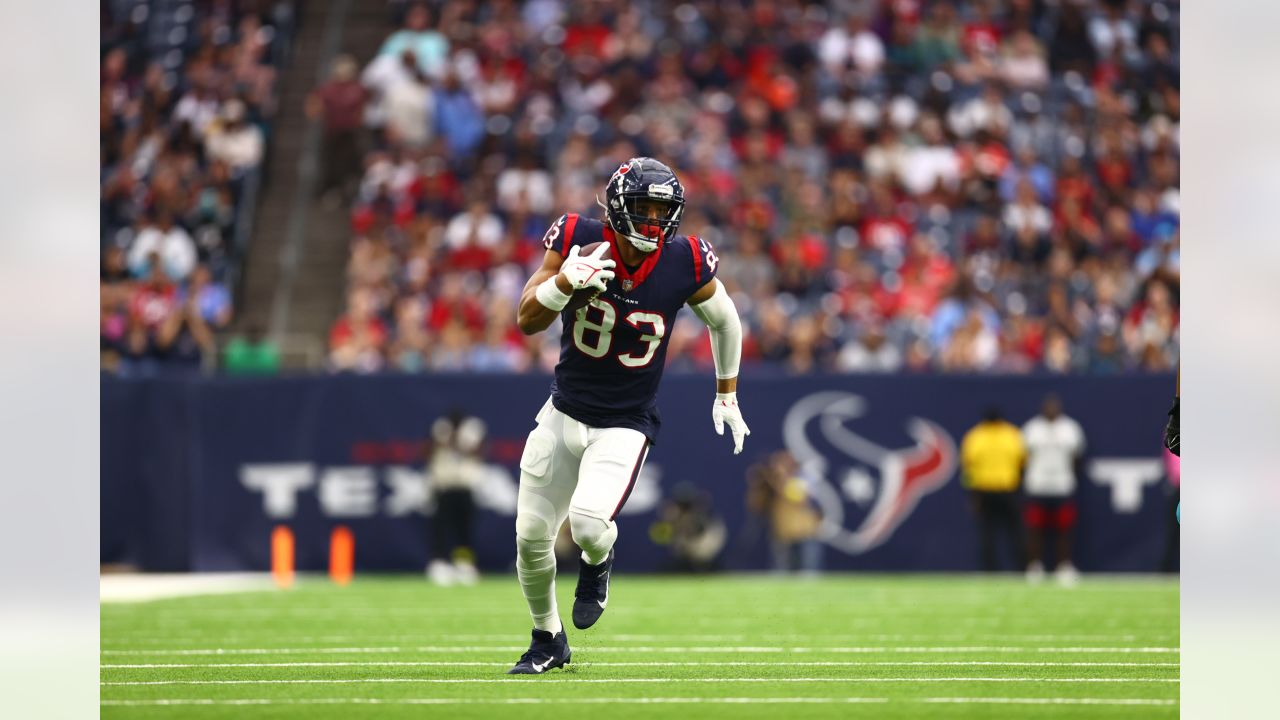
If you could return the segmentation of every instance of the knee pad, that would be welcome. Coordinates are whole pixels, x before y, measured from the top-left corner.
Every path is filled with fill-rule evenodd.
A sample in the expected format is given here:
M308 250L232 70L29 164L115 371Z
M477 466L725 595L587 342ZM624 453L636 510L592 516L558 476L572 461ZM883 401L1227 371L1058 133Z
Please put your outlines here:
M574 542L584 549L593 550L611 545L616 535L616 525L612 522L582 512L571 508L569 515L571 530Z
M525 547L533 547L554 542L555 536L550 527L550 523L543 518L533 513L519 513L516 520L516 533L518 546Z

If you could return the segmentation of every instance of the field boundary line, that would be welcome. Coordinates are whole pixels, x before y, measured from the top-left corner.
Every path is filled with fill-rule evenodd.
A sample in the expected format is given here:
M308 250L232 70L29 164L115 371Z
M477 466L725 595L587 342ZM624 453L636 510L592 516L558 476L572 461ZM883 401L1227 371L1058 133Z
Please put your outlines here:
M1180 647L1101 647L1079 646L1058 647L980 646L845 646L823 647L801 646L797 647L777 646L607 646L590 648L594 652L678 653L840 653L1082 653L1159 654L1180 653ZM101 655L162 655L315 654L429 652L454 653L485 652L524 652L528 646L505 645L501 646L415 646L288 648L211 648L102 650Z
M1180 662L1131 662L981 661L717 661L697 662L693 661L615 662L585 661L582 665L605 667L742 667L765 666L822 667L929 667L964 666L1027 667L1180 667ZM147 663L101 664L100 669L222 668L361 667L506 667L510 662L498 661L316 661L312 662L238 663Z
M889 683L912 682L986 682L1001 683L1024 682L1068 683L1125 683L1144 684L1151 683L1176 684L1181 682L1176 678L1098 678L1094 677L1074 678L1014 677L915 677L811 678L776 677L768 678L546 678L533 681L539 683L567 683L590 684L627 683L805 683ZM376 684L513 684L532 681L513 678L417 678L393 677L389 678L297 678L257 679L102 681L100 686L232 685L349 684L371 683Z
M1142 698L1035 698L937 697L892 699L881 697L722 697L714 698L692 697L618 698L505 698L483 699L461 698L256 698L234 699L188 698L133 700L103 700L99 703L104 706L244 706L297 705L490 705L577 704L824 704L895 703L996 704L1033 704L1144 706L1175 706L1179 702L1174 699Z

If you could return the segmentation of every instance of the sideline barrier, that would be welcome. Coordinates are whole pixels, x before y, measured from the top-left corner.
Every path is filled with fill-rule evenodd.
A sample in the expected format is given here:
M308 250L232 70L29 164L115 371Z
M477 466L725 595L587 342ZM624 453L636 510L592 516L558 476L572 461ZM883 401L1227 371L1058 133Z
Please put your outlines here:
M426 565L430 497L419 453L433 420L458 406L487 422L489 472L477 496L476 563L483 570L509 570L514 558L514 511L520 451L548 391L549 377L469 374L123 380L104 376L101 386L101 561L130 563L154 571L269 570L272 529L283 524L293 531L296 568L303 571L328 570L333 528L345 525L355 537L355 571L419 571ZM668 569L671 552L651 539L650 528L664 499L685 483L709 493L729 532L719 565L730 570L767 569L770 555L760 522L753 522L745 507L746 470L769 453L786 447L806 464L813 501L824 513L825 569L963 571L977 569L976 532L956 470L958 441L988 405L998 405L1018 424L1034 414L1046 392L1056 392L1087 434L1086 477L1080 481L1077 565L1084 571L1143 572L1157 569L1170 516L1160 452L1164 415L1175 382L1172 375L1073 377L744 375L739 395L752 433L741 456L733 456L731 438L714 435L710 413L715 385L709 376L669 373L658 396L664 427L619 521L618 564L628 573Z

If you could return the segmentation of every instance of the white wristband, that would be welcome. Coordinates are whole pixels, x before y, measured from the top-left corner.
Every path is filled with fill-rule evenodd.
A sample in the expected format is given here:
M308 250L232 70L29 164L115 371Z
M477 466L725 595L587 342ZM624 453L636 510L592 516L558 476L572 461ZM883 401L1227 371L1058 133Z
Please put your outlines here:
M556 282L556 275L541 283L536 289L535 294L536 299L544 306L554 311L561 312L571 299L571 295L567 294L560 290Z

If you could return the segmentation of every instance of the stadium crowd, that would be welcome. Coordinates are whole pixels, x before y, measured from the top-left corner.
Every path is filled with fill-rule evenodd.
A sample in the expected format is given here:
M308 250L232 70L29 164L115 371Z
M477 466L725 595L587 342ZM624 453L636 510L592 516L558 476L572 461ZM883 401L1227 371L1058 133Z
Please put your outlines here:
M512 322L521 286L541 258L543 232L562 212L598 213L594 195L619 163L632 155L653 155L677 169L689 201L680 232L710 239L723 261L718 275L733 295L747 328L744 362L775 365L790 371L1092 372L1170 369L1177 360L1179 235L1177 2L920 0L815 3L782 0L626 3L537 1L390 4L398 26L362 71L344 57L314 99L332 138L326 176L335 195L346 180L353 209L347 309L329 335L333 370L525 370L555 365L559 327L535 338L523 338ZM706 332L689 316L674 326L668 362L672 368L711 368Z
M282 0L251 0L192 3L137 0L104 0L101 10L100 134L101 174L101 310L100 341L103 370L131 374L199 368L215 348L214 331L226 327L232 317L230 282L240 258L233 239L239 213L253 187L247 180L261 165L274 106L276 71L288 33L292 4Z

